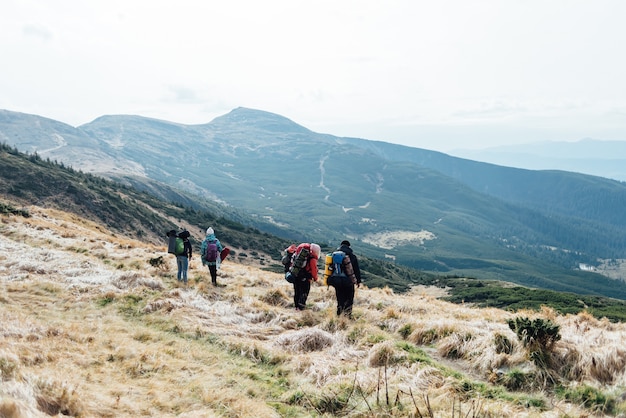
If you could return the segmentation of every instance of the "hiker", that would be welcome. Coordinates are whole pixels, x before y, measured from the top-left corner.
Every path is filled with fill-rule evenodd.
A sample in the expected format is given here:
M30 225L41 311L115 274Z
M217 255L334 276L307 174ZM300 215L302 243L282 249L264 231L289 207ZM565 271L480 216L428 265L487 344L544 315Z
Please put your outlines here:
M182 239L183 245L182 253L179 251L177 251L176 255L178 271L177 274L177 278L178 282L183 282L186 286L188 283L188 274L189 262L192 257L192 246L189 240L190 233L186 230L178 233L178 238Z
M337 303L337 316L344 315L350 318L352 317L352 309L354 301L355 291L355 285L360 288L361 280L361 274L357 258L350 246L350 242L344 239L337 250L338 251L342 251L348 258L345 263L351 265L351 268L346 269L345 274L349 280L340 281L340 282L334 285L336 293Z
M221 261L221 252L225 249L215 235L213 227L209 227L206 231L206 235L201 245L201 254L202 264L208 266L211 278L212 284L217 287L217 271L219 268Z
M296 250L292 259L291 266L286 275L287 280L293 282L294 292L294 305L297 311L306 309L306 302L310 291L311 281L318 281L318 268L317 263L320 255L321 249L319 245L312 243L302 243L296 247ZM301 257L304 256L302 268L298 265L299 261L299 256Z

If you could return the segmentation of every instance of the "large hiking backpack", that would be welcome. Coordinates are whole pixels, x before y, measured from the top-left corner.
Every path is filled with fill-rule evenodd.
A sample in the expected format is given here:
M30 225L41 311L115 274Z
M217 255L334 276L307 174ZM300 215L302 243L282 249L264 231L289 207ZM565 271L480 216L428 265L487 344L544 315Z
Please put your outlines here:
M282 258L281 259L281 263L284 267L284 272L287 273L291 267L293 256L296 250L296 247L297 246L293 245L284 250L284 254Z
M343 264L344 259L346 255L343 251L336 251L332 253L332 262L331 271L332 271L331 275L345 275Z
M168 253L173 254L175 254L176 243L177 233L176 235L176 230L171 230L166 233L166 237L168 238Z
M352 282L348 275L347 267L351 264L349 258L344 251L337 250L331 254L330 260L331 264L327 269L330 275L326 280L326 284L330 286L337 286L346 285Z
M218 255L219 253L217 243L216 241L208 241L207 244L204 256L204 259L208 262L213 262L217 261Z
M184 254L184 242L182 238L180 237L176 237L175 242L174 254L178 256Z
M189 238L190 234L190 232L186 230L184 230L178 234L175 241L175 245L174 254L178 256L181 255L185 254L184 243L184 239Z
M310 248L302 247L294 256L289 271L285 274L285 278L288 282L293 283L297 279L300 274L300 272L304 269L309 258Z

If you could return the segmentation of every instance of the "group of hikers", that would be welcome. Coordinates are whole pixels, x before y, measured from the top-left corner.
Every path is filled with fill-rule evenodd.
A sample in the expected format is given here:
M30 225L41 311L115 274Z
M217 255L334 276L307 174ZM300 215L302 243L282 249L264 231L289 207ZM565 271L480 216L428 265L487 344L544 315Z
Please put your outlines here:
M326 255L323 277L324 283L335 288L337 302L337 316L345 315L351 319L355 293L355 287L359 287L361 283L361 275L358 260L351 247L349 241L344 240L335 251ZM293 284L294 294L294 306L296 310L305 310L312 281L318 282L318 263L321 253L320 245L313 243L290 244L283 252L282 263L284 267L285 279ZM168 246L168 252L176 255L178 271L177 276L178 283L188 284L188 277L189 261L192 256L192 246L189 240L190 234L187 230L179 233L171 229L166 235L169 239ZM221 263L229 253L229 249L223 246L220 241L216 238L214 229L209 226L200 247L202 264L208 267L213 285L217 287L217 273Z
M345 239L335 251L326 255L323 277L326 285L335 287L337 303L337 316L345 315L351 319L355 293L355 286L359 287L361 283L361 274L357 258L350 246L350 242ZM306 303L310 290L311 282L318 281L318 265L321 249L319 245L312 243L303 243L299 245L292 244L284 250L284 255L282 259L286 280L293 284L294 292L294 304L296 310L306 310Z
M177 279L179 283L188 284L188 275L189 261L192 257L192 246L189 240L190 234L187 230L178 233L174 230L170 230L166 235L169 239L168 248L168 252L174 254L176 257L178 271L177 272ZM200 248L202 264L208 267L213 285L217 287L217 272L221 263L229 255L229 249L223 246L216 236L213 228L209 227L203 240Z

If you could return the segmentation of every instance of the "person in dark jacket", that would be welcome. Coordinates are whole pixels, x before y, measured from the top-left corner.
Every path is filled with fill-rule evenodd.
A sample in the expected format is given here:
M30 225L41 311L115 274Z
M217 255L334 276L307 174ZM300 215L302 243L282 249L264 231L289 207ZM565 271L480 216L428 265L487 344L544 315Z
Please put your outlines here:
M177 260L177 268L178 266L177 278L178 282L183 282L186 286L188 283L188 272L189 262L192 256L192 246L189 240L190 235L188 231L184 231L180 233L179 232L178 237L182 239L184 247L183 253L176 256Z
M348 275L351 280L345 282L339 285L335 286L337 302L337 316L344 315L350 318L352 317L352 311L355 293L355 285L360 288L361 280L361 275L357 257L356 256L350 246L350 242L344 239L336 250L344 252L350 261L352 271Z

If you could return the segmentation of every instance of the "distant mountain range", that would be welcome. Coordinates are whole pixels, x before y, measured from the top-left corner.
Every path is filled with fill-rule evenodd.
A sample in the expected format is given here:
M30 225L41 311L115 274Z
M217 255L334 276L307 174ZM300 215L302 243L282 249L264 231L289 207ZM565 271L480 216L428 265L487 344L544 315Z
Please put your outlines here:
M534 171L478 162L427 150L355 138L344 138L315 133L280 115L240 107L204 125L186 125L136 116L104 116L77 128L38 116L0 110L0 140L18 149L67 164L83 171L104 175L159 194L158 182L224 205L274 227L272 232L285 237L298 235L331 247L347 237L358 252L426 271L452 275L505 280L531 286L576 292L626 297L625 283L596 274L605 264L620 265L626 256L626 185L610 179L563 171Z
M506 166L536 170L561 170L599 176L622 181L626 181L626 141L605 141L586 138L576 142L563 142L549 141L494 147L476 150L460 149L449 152L454 156Z

